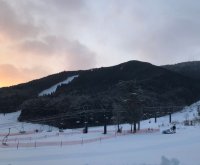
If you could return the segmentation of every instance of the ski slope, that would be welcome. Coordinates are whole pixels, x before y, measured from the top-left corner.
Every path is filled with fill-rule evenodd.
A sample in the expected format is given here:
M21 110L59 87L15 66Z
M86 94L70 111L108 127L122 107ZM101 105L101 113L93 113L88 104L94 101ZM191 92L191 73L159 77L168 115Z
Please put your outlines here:
M9 123L15 123L11 130L11 136L9 137L7 142L8 146L4 146L0 145L0 165L57 165L106 165L199 165L200 159L199 155L200 149L200 127L198 122L193 126L185 126L182 122L186 119L191 120L198 117L197 112L197 108L200 103L199 101L189 107L185 107L182 111L172 114L172 119L173 123L176 123L177 129L176 134L162 134L162 131L171 127L169 123L169 116L161 117L157 119L157 123L155 123L153 118L141 122L141 131L135 134L129 133L130 128L130 124L122 124L123 130L122 134L116 134L116 126L108 126L108 134L104 135L103 132L103 127L95 127L89 128L89 134L82 134L82 129L68 129L61 133L59 132L57 128L51 128L52 132L48 132L49 126L27 123L23 123L23 127L27 134L18 134L22 124L16 121L20 112L3 115L0 115L0 139L8 132ZM41 130L37 133L33 132L36 129ZM15 144L19 144L18 149Z
M39 96L42 96L51 94L55 92L58 86L62 85L63 84L68 84L72 81L75 80L73 79L78 77L78 75L74 75L74 76L69 77L65 80L61 82L56 84L49 88L45 90L40 93L39 92Z

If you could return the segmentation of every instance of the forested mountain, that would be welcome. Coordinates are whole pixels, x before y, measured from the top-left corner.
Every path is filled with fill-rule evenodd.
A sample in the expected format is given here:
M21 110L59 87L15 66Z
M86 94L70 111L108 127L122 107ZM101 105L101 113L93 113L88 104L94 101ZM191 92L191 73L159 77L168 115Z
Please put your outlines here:
M17 85L9 87L1 88L0 89L0 112L2 113L13 112L19 110L20 106L24 101L32 98L36 98L38 97L38 93L45 89L50 87L55 84L64 80L69 76L73 74L75 74L75 72L63 72L56 74L45 77L37 80L31 81L27 83Z
M124 108L125 101L129 99L132 94L136 94L138 99L144 107L153 106L180 105L188 105L200 99L200 84L198 80L195 80L182 75L148 63L136 61L130 61L116 66L100 68L77 72L65 72L70 75L77 74L80 76L76 78L69 84L60 86L55 93L49 96L41 97L35 97L24 102L21 106L22 112L19 119L21 121L33 121L43 117L56 116L61 116L53 121L42 121L52 125L58 126L59 128L61 122L63 127L71 127L82 126L76 123L76 121L82 124L86 120L84 116L86 115L88 120L94 120L102 123L104 120L103 116L106 112L110 122L116 112L117 109L123 110ZM70 114L70 119L62 116L61 114ZM94 124L94 121L90 121L90 123Z
M190 62L185 62L172 65L168 65L162 66L165 68L170 70L181 74L185 76L187 76L194 79L200 80L200 61L192 61Z

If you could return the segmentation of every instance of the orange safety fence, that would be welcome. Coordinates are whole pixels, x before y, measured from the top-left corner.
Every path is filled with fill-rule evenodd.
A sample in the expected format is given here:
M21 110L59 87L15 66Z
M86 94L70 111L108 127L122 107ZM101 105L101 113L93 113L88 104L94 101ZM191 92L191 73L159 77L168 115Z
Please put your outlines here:
M117 133L114 131L108 131L114 133L110 135L108 134L96 138L86 139L77 140L67 141L50 141L46 142L36 141L34 140L41 138L41 137L32 138L32 141L28 142L21 142L24 140L28 140L32 137L27 137L16 139L18 138L8 139L8 140L6 144L0 144L0 148L28 148L33 147L31 148L50 146L60 146L60 147L68 145L78 145L90 143L96 142L100 142L103 140L110 139L119 136L123 136L132 134L131 131L124 131L121 133ZM158 129L142 129L133 134L135 134L153 133L161 131ZM89 131L95 133L101 132L103 131L97 130L92 130L94 131ZM50 136L44 135L45 137L60 136L57 134L55 135L48 135ZM68 135L71 133L60 133L63 135ZM81 133L79 132L73 132L76 134Z

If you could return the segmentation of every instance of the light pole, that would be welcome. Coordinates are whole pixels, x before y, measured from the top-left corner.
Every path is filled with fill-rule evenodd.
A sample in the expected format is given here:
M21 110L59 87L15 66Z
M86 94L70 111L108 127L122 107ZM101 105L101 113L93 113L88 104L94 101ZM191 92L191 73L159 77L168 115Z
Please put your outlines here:
M108 118L104 113L104 133L102 134L107 134L107 122Z
M170 111L169 113L169 123L173 122L172 121L172 119L171 115L172 115Z
M63 127L64 123L62 122L60 123L61 127L59 130L59 132L64 132Z
M85 126L83 130L83 133L87 134L88 132L88 123L86 115L86 111L85 106L83 107L84 111L84 119L85 121L84 122Z
M83 133L87 134L88 132L88 122L87 121L83 122L85 123L85 127Z
M117 132L120 133L121 133L119 121L119 111L117 109L117 129L118 127Z

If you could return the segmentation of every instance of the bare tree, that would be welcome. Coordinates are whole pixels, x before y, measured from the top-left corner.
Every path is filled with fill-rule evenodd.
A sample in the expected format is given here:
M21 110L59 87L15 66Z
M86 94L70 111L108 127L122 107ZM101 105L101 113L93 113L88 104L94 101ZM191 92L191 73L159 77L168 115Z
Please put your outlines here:
M122 105L122 101L120 100L115 99L113 103L113 121L116 125L117 123L117 132L121 132L122 130L120 129L120 125L124 120L123 112L124 108Z
M143 114L143 107L142 103L136 93L132 93L126 101L125 105L126 107L126 116L127 120L131 125L131 133L132 131L132 124L134 127L134 132L138 131L136 127L138 123L138 130L140 126L140 122L142 118Z

